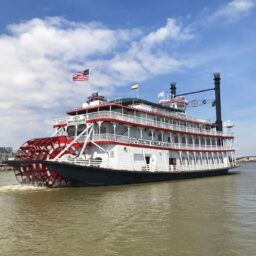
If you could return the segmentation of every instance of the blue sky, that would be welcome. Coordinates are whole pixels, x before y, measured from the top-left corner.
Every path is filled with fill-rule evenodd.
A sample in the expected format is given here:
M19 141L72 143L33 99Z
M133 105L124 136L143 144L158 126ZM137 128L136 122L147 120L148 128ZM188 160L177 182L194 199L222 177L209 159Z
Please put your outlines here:
M177 81L178 92L183 92L211 87L213 83L213 72L221 72L222 82L223 120L231 120L235 121L236 144L238 154L256 154L256 121L254 117L256 110L255 96L256 66L255 0L195 1L184 0L176 1L119 1L115 0L73 1L64 1L0 0L0 108L1 124L0 145L17 147L31 137L46 136L50 134L51 119L63 115L68 108L79 107L87 95L93 91L98 91L110 97L131 96L130 84L135 81L141 84L139 93L141 97L156 101L158 92L168 90L170 82ZM86 66L91 69L91 82L86 84L74 84L71 80L72 72L82 69ZM214 109L208 106L188 110L190 114L214 120ZM213 99L213 94L207 93L200 95L195 95L188 99Z

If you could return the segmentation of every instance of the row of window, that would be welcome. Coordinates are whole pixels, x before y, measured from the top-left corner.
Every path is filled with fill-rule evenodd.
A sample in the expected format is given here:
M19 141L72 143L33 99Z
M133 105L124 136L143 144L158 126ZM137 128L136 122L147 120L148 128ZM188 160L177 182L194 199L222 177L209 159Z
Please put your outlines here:
M72 137L78 135L79 135L83 132L86 127L86 124L81 124L77 126L77 131L75 126L68 126L67 131L67 133L68 137Z
M197 145L201 144L202 146L207 145L213 145L213 146L217 145L221 145L223 140L222 138L216 138L208 137L210 138L204 137L194 137L194 143L196 145ZM173 133L173 141L174 143L191 144L192 146L193 142L193 137L191 136L186 137L186 136L183 135L179 136L177 134ZM171 136L166 136L166 134L164 133L159 132L157 135L157 139L158 141L162 141L165 140L165 141L170 143L171 141ZM151 130L148 134L149 137L152 138L152 133ZM156 134L153 134L153 137L156 137Z
M170 143L173 139L173 143L179 144L178 143L193 145L193 144L197 146L200 144L202 146L207 146L205 145L211 146L222 145L223 143L223 139L221 138L210 138L204 137L198 138L200 137L195 137L193 143L193 137L191 136L187 137L183 135L179 136L177 134L173 134L173 138L171 141L171 136L166 136L166 134L161 132L158 132L153 134L154 139L156 137L158 141L162 141ZM82 131L86 128L86 124L81 124L77 126L77 130L75 126L68 126L67 131L67 133L68 137L72 137L78 135L80 135ZM106 127L102 126L101 127L101 134L106 133ZM153 138L152 137L152 133L150 130L147 135L148 135L149 139ZM97 130L98 128L97 128L95 132L96 134L100 131ZM124 128L125 132L128 130ZM147 128L143 130L147 131ZM138 135L139 137L139 133L138 131ZM122 127L125 128L125 127L126 126ZM123 129L118 129L121 130Z
M224 162L224 158L228 156L227 155L226 153L212 153L208 154L204 153L196 153L187 155L187 153L182 153L181 158L180 164L183 165L194 165L213 164L223 164ZM149 160L151 155L144 156L143 154L134 153L133 156L135 162L142 161L144 161L144 157L146 158L147 162L147 164L149 164ZM177 159L175 158L169 158L169 165L176 165L177 163ZM114 150L110 151L110 158L114 158Z
M208 155L204 153L201 156L199 153L195 153L195 155L194 156L190 154L189 156L185 153L183 153L181 157L181 165L185 165L202 164L220 164L224 163L224 158L226 154L225 152L224 154L218 153L212 153L208 154Z

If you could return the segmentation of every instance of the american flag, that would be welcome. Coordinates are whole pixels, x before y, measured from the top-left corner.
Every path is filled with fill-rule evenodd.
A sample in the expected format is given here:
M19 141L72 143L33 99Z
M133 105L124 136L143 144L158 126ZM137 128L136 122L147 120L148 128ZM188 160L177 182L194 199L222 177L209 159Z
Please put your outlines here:
M77 72L74 74L73 75L73 81L82 81L89 80L89 69L85 69L87 70Z

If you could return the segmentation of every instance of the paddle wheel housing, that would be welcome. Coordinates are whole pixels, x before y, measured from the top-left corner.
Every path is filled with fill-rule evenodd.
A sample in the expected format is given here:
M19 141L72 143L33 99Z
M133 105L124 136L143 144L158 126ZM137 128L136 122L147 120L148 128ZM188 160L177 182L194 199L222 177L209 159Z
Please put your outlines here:
M16 154L15 159L18 160L48 160L53 159L61 153L73 140L65 136L59 136L57 137L39 138L30 140L24 143L19 149ZM58 186L65 186L69 185L69 181L64 179L60 176L53 170L48 168L45 164L39 163L33 163L25 164L22 163L14 168L14 173L19 183L24 184L30 184L38 186L45 186L49 187ZM76 142L61 154L60 158L68 154L74 157L79 156L79 149L81 146L81 144Z

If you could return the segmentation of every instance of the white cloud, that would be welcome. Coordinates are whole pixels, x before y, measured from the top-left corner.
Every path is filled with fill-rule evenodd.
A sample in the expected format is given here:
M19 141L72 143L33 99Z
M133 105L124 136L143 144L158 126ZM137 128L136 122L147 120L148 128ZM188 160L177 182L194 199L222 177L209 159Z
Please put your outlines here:
M168 39L181 40L188 40L193 38L193 34L187 29L182 27L182 26L177 25L177 23L174 19L168 18L167 21L166 26L160 28L150 33L146 36L143 39L143 43L151 45L157 43L162 42Z
M239 16L248 14L255 6L255 0L233 0L224 5L220 8L220 9L216 11L212 18L225 17L233 19L234 18L239 17Z
M177 59L171 56L165 51L165 47L160 47L167 43L173 43L181 41L191 40L194 36L190 30L179 25L178 25L174 19L167 19L167 22L165 26L153 31L132 43L129 49L125 52L116 55L113 59L108 62L108 67L117 74L118 77L122 77L124 82L130 79L139 80L143 80L153 76L166 73L177 70L183 67L187 67L190 65L190 61Z
M124 85L133 80L144 80L157 75L177 70L189 66L191 61L173 58L165 46L166 43L175 43L192 39L193 35L189 30L178 24L172 19L168 19L166 25L147 34L141 29L111 29L97 23L83 23L71 22L59 17L42 19L35 19L25 22L8 26L8 34L0 34L0 118L1 122L0 145L12 145L17 146L29 137L45 135L46 129L49 125L49 120L55 115L68 106L79 107L82 100L92 89L103 88L105 94L109 94L118 86ZM71 80L71 75L74 71L78 71L89 66L91 71L91 86L80 84L74 84Z

